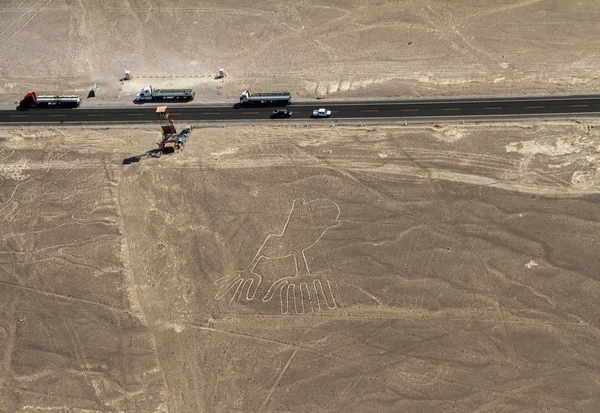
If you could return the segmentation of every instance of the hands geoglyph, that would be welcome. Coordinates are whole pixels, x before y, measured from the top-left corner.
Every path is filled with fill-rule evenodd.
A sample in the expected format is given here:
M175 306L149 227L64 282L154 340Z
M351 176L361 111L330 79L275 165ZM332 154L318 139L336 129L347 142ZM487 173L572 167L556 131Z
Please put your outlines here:
M327 231L339 224L340 207L334 202L326 199L319 199L307 202L303 199L295 199L281 233L268 235L258 250L250 264L243 270L232 273L218 279L214 283L217 287L215 299L220 300L230 295L230 305L234 306L241 300L251 301L260 297L264 303L279 298L282 314L293 312L300 314L307 312L317 312L327 308L332 309L336 308L337 304L331 283L324 271L310 272L305 253L316 244ZM266 294L261 292L268 287ZM257 297L260 287L261 293Z

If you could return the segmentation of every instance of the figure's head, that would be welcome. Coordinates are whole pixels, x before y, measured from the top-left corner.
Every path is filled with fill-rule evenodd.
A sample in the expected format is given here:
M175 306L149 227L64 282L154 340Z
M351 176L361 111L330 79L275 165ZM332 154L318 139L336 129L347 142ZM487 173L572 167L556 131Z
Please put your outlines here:
M303 201L311 220L318 229L323 231L327 229L338 225L340 212L339 206L333 201L326 199L316 199L308 202L301 200Z

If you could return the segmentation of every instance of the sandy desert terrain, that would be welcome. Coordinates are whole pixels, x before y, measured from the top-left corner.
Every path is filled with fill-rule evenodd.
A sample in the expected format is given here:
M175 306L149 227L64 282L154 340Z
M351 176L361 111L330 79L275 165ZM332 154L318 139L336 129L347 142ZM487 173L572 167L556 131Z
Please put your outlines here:
M123 159L151 149L159 136L155 129L76 130L0 130L0 411L5 412L502 412L591 412L600 410L599 210L600 202L600 123L581 122L483 126L302 128L291 127L197 128L183 153L122 165Z
M586 93L597 92L600 87L597 69L600 65L600 10L596 0L481 0L457 1L339 0L286 2L271 0L244 2L229 0L186 1L182 0L0 0L0 103L13 104L28 91L87 94L95 80L100 82L99 97L85 104L128 103L142 87L148 84L158 87L196 87L198 102L232 102L244 90L282 89L291 91L299 98L372 98L462 95L542 94L568 92ZM230 74L223 83L212 79L220 66ZM134 74L133 82L119 83L126 69Z

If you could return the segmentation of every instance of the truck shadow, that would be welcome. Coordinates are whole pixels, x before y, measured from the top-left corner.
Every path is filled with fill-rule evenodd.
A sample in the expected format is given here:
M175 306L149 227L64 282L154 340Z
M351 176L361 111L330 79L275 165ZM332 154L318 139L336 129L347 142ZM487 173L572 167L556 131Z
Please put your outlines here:
M247 104L239 103L239 102L232 105L233 109L254 108L284 108L288 106L289 106L289 104L277 103L259 103Z
M73 107L61 105L45 106L25 106L17 105L14 110L21 111L50 111L52 114L52 110L59 110L60 112L76 110L78 109L77 107Z
M137 100L133 99L132 102L137 105L151 104L166 105L170 104L171 103L188 103L193 101L193 99L187 98L183 98L179 99L159 100Z

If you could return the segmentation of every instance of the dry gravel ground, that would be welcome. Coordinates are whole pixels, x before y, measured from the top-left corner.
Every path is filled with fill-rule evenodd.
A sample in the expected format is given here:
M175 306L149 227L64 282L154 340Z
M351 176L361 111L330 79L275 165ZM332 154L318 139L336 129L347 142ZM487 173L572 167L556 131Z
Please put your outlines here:
M29 91L86 94L96 79L102 85L95 104L129 102L144 85L196 87L198 102L233 101L246 88L253 90L277 89L290 90L299 98L397 97L575 92L597 92L600 87L597 70L600 65L600 10L597 0L489 0L447 1L351 0L307 1L255 0L251 2L232 0L177 1L173 0L0 0L0 103L13 103ZM230 74L224 83L212 79L220 65ZM126 69L136 76L132 82L118 83Z
M540 125L340 128L262 127L196 129L184 153L122 165L123 159L152 148L159 134L153 129L36 131L32 129L0 131L0 412L467 412L600 412L600 259L598 255L600 190L600 136L598 123L547 123Z

